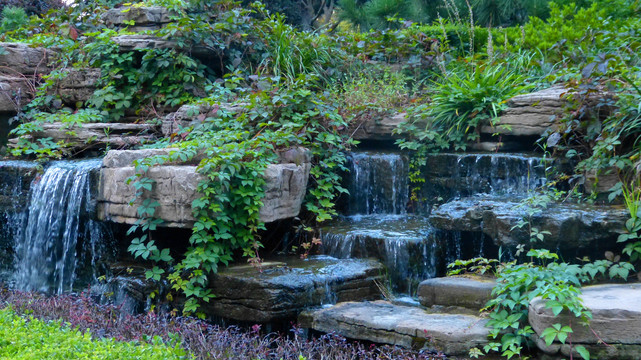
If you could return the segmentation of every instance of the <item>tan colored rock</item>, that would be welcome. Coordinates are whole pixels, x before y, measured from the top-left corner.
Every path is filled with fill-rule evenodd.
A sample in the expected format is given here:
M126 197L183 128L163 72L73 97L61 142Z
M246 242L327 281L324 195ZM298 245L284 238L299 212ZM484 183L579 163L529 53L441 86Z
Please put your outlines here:
M479 310L484 307L491 298L491 293L493 288L496 284L494 280L477 277L473 277L454 276L452 277L445 277L428 279L420 283L418 289L418 294L419 300L422 305L427 307L434 306L455 306Z
M55 86L49 89L50 94L58 95L65 104L74 105L79 102L85 102L91 97L96 89L96 85L101 76L101 70L89 68L83 69L72 69L63 70L65 74L57 81Z
M489 328L485 327L487 320L475 316L454 314L434 314L417 307L394 305L386 301L376 301L372 302L350 302L340 303L332 307L304 313L299 318L300 325L320 331L337 333L348 338L417 349L425 348L435 351L440 351L448 355L467 355L470 348L480 346L487 343Z
M400 137L392 133L401 123L406 122L406 113L399 113L391 116L370 117L366 120L361 122L357 122L350 129L350 134L353 134L353 138L359 140L392 140Z
M33 82L26 77L6 76L0 75L0 112L16 113L32 99L34 92L34 87Z
M50 72L49 64L54 60L55 51L51 49L37 48L24 43L0 43L0 48L4 49L0 53L0 75L13 76L23 75L32 76L39 74L45 74Z
M310 168L309 155L307 151L293 149L280 153L280 159L294 162L269 165L264 174L266 181L263 206L260 210L260 220L267 222L294 217L298 215L305 194ZM137 209L142 199L132 205L128 204L134 199L135 190L132 185L126 184L126 180L135 174L135 168L131 165L134 160L156 155L166 155L170 153L170 149L155 150L110 151L103 160L103 167L101 171L101 184L98 208L99 218L119 223L132 224L138 219ZM195 220L192 215L191 206L193 201L201 196L197 191L197 186L205 178L197 172L195 165L184 165L168 164L151 168L146 175L156 181L155 185L149 196L161 204L156 210L155 216L164 220L163 226L183 228L190 228Z
M197 125L203 122L206 118L215 116L220 109L229 112L236 113L244 111L242 105L219 104L213 105L201 104L203 105L183 105L175 112L166 115L162 122L161 129L162 132L165 137L170 137L175 134L176 134L183 128Z

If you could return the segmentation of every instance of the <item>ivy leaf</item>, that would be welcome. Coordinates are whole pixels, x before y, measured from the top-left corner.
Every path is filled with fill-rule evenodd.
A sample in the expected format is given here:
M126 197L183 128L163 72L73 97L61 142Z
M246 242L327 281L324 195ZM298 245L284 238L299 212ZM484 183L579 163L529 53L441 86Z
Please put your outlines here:
M585 360L590 360L590 354L588 350L583 346L577 346L574 348L578 354Z

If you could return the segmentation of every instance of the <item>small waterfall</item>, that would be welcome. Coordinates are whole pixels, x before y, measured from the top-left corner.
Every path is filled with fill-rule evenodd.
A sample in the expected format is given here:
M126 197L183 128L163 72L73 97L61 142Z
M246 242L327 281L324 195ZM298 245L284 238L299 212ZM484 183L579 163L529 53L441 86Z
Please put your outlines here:
M408 202L408 167L406 159L399 154L389 153L363 152L355 152L350 155L350 175L348 189L350 193L348 208L349 214L402 214L406 212L406 206Z
M418 282L435 276L438 267L437 244L432 234L432 229L424 218L401 215L370 215L368 216L351 216L327 226L321 233L321 237L324 253L337 258L376 258L381 260L388 269L392 290L399 293L412 294Z
M79 237L87 236L92 239L101 237L99 226L94 222L88 221L87 217L94 209L91 199L90 172L101 165L101 160L86 160L84 161L62 161L53 163L45 172L40 179L36 179L31 186L28 205L28 215L25 217L15 241L16 263L13 279L15 286L23 290L33 290L60 294L71 290L75 280Z

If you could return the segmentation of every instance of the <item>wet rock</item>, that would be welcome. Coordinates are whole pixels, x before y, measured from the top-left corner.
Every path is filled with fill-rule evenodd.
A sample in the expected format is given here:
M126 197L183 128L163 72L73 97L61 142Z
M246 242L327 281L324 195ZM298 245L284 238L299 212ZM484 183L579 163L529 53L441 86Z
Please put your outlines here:
M609 284L605 285L590 286L583 288L581 298L584 304L592 314L589 327L581 324L580 320L566 313L562 313L555 317L550 309L545 308L546 301L536 297L531 303L529 309L529 322L535 332L540 336L543 330L559 322L562 326L571 325L572 329L572 345L585 345L590 350L592 358L601 359L637 359L641 345L641 310L638 305L641 300L641 284ZM544 342L539 340L536 345L547 353L554 353L559 351L569 357L570 346L553 343L549 348ZM601 341L613 346L607 348Z
M352 216L332 221L321 228L322 251L326 254L340 258L376 258L386 265L392 289L397 292L411 294L415 293L418 283L424 279L434 277L438 268L445 264L440 264L439 247L433 234L432 228L426 218L406 215L370 215L366 216Z
M14 115L32 99L35 89L32 81L30 81L27 77L5 76L0 75L0 113L9 113Z
M260 211L260 218L264 223L294 217L298 215L306 190L308 176L311 167L309 153L302 148L279 152L281 160L298 160L293 162L268 165L264 175L266 180L265 196L262 200L263 206ZM137 209L142 199L130 206L130 201L134 199L135 189L125 181L136 173L132 163L135 159L140 159L153 155L169 154L170 148L161 150L140 150L110 151L103 160L103 168L101 172L101 186L98 210L99 218L119 223L132 224L138 219ZM148 196L160 203L154 216L164 220L163 226L185 228L190 228L194 221L191 208L192 201L202 196L197 192L197 186L205 178L197 172L195 165L168 165L151 167L147 175L156 181L154 188Z
M594 250L613 245L619 234L623 232L625 223L629 216L628 212L621 207L566 204L551 204L548 208L533 215L531 219L532 225L540 231L549 231L544 240L540 245L548 249L571 250L579 249ZM494 239L496 244L514 248L521 243L529 243L529 232L526 227L514 228L527 214L525 205L514 201L497 199L490 197L473 197L449 202L440 206L433 211L430 217L430 222L437 228L445 230L458 231L481 232Z
M434 314L413 306L398 306L385 301L375 301L373 302L350 302L338 304L332 307L305 313L298 318L302 326L324 332L334 332L349 338L418 349L424 348L442 352L448 355L466 355L470 348L486 344L489 331L485 326L487 321L478 317L467 315L443 314Z
M241 321L256 323L264 323L295 318L300 312L310 307L339 302L367 299L371 300L380 298L380 292L375 282L383 281L384 267L376 261L351 259L339 260L329 257L319 256L304 260L293 258L286 259L282 262L264 262L259 270L251 265L237 265L219 269L219 272L211 277L209 285L215 295L211 302L203 307L203 311L210 315Z
M65 104L73 106L79 102L84 102L91 98L96 88L96 85L101 76L101 70L89 68L83 69L71 69L63 70L64 72L61 78L58 79L53 87L48 90L50 94L58 95Z
M479 310L491 299L491 294L492 290L495 285L495 281L490 279L475 277L454 276L450 277L434 278L426 280L420 283L418 290L418 295L420 303L424 306L428 307L435 306L460 307Z
M365 120L357 121L351 125L349 130L350 134L353 134L353 138L359 140L393 140L399 138L400 136L392 133L401 123L406 121L407 113L399 113L394 115L374 116L368 116Z
M46 123L41 126L42 130L31 134L31 138L50 138L55 142L63 141L66 150L73 153L89 149L103 149L107 147L121 149L135 147L155 139L155 127L149 124L109 123L89 123L78 125L72 125L61 123Z
M0 75L15 77L21 75L28 76L32 79L39 74L46 74L50 72L49 65L54 59L56 53L54 49L36 48L24 43L0 43L0 48L4 49L0 53Z
M32 181L40 174L39 170L39 166L36 162L18 161L0 161L0 213L9 212L13 213L22 211L26 209L28 198L28 194Z
M171 14L169 10L164 7L158 6L153 6L149 7L134 7L116 8L108 10L102 15L102 19L108 27L122 28L127 27L129 31L138 32L148 30L157 30L169 23Z

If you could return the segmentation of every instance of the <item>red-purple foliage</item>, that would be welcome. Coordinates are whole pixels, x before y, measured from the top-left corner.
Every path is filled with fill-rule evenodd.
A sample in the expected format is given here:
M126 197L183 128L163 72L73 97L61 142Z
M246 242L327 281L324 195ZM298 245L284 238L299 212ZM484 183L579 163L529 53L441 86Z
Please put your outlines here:
M289 337L282 334L261 334L258 324L248 331L235 327L223 328L194 318L159 315L152 313L134 316L122 313L118 307L98 304L88 297L83 295L78 296L66 295L50 297L35 293L20 292L3 289L0 293L0 307L11 306L18 315L29 315L42 320L62 320L72 326L84 331L88 328L94 336L109 337L124 341L133 340L143 341L154 336L159 336L170 341L180 341L187 351L197 359L287 359L298 360L301 355L309 360L318 359L346 360L351 359L369 360L380 359L445 359L442 355L416 352L393 347L368 345L348 341L341 336L330 334L309 340L301 336L300 330L294 328Z

